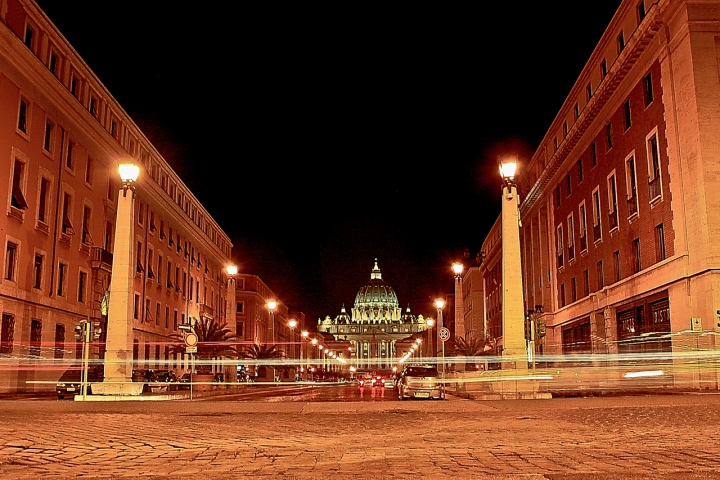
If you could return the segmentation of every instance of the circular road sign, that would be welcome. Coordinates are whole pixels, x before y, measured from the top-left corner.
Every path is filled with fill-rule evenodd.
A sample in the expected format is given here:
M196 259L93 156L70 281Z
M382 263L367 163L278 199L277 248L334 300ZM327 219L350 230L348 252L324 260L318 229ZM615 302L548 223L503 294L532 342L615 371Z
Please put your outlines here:
M440 340L444 342L448 340L450 337L450 332L448 328L444 327L439 330L439 336Z
M187 333L184 338L186 346L191 347L196 346L198 342L198 338L197 334L193 333Z

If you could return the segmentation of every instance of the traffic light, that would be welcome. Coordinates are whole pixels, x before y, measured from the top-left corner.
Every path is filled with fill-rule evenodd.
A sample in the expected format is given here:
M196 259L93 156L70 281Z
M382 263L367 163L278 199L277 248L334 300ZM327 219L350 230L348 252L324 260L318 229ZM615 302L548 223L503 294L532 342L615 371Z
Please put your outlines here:
M74 331L74 335L76 340L79 341L83 341L84 339L84 330L83 325L84 327L84 322L75 326Z
M92 325L93 329L91 333L92 333L92 340L97 340L101 337L102 331L102 326L100 322L93 322Z

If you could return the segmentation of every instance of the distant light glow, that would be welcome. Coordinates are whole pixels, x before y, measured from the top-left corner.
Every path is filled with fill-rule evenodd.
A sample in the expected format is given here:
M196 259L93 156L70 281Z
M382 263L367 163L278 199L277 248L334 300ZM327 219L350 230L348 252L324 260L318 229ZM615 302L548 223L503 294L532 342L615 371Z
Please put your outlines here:
M665 375L663 370L655 370L653 371L630 372L624 373L624 378L633 378L652 377Z

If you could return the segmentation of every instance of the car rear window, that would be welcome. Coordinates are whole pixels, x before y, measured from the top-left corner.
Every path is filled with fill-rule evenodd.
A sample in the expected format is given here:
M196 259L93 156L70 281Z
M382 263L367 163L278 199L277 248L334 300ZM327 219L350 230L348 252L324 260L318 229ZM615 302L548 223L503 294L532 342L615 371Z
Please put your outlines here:
M406 370L406 375L411 376L433 377L438 376L438 371L436 368L418 367L411 367Z

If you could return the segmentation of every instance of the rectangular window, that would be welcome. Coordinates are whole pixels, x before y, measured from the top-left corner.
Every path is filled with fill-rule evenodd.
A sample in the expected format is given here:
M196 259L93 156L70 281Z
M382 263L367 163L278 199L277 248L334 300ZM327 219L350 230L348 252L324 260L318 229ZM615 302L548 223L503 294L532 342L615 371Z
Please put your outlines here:
M46 152L51 153L52 151L52 142L53 124L47 120L46 122L44 135L43 148Z
M68 192L64 192L63 199L62 219L61 230L63 234L70 235L74 235L74 231L70 217L70 213L72 209L72 196Z
M560 285L559 300L560 307L564 307L566 304L565 285L564 283Z
M579 183L581 183L584 179L583 161L581 157L577 162L578 182Z
M574 221L574 217L571 213L567 218L568 226L568 260L570 261L574 260L575 256L575 238Z
M144 347L144 351L145 369L149 369L150 367L150 344L147 342L145 342Z
M65 165L69 170L74 171L74 165L75 167L74 158L75 142L69 139L66 152L66 160Z
M22 133L27 134L28 124L28 102L24 98L20 98L18 117L17 129Z
M566 196L569 197L572 193L572 184L571 175L569 174L567 174L565 184L566 182Z
M178 311L176 310L174 310L173 315L173 330L176 331L178 330Z
M94 162L92 158L88 157L86 162L85 177L85 183L89 185L93 185Z
M78 288L78 303L84 303L86 295L85 293L87 281L87 272L80 271L79 275Z
M623 104L623 108L624 122L625 130L628 130L632 124L631 113L630 102L628 98Z
M616 177L614 171L607 177L608 197L608 207L609 227L611 231L614 229L619 227L618 218L617 192Z
M40 357L41 352L42 340L42 322L34 318L31 322L30 342L29 349L29 355L32 357Z
M81 238L83 244L88 245L92 245L92 239L89 230L90 225L91 221L91 209L88 205L84 205L83 208L82 229L82 233Z
M57 76L59 68L58 67L59 59L57 55L54 51L51 51L49 58L49 61L48 66L49 70L53 75Z
M567 121L564 121L563 124L563 131L564 137L567 137L568 133L568 125Z
M0 326L0 354L11 354L13 351L15 324L15 316L8 314L2 314L2 322Z
M38 220L46 225L48 222L48 195L50 188L50 180L44 177L41 178L38 206L39 204L38 213Z
M574 106L574 117L576 121L579 117L580 113L579 104L576 102Z
M25 163L16 158L13 165L12 180L13 178L11 197L11 207L21 210L27 209L28 205L26 201L24 192L26 168Z
M600 64L601 74L602 78L605 78L607 75L607 63L606 59L603 59Z
M150 298L146 298L144 308L143 314L145 322L149 322L151 320L152 314L150 307L151 307L151 302ZM157 317L155 320L157 324Z
M655 243L656 257L656 261L659 262L665 259L666 257L664 230L663 224L660 224L655 227Z
M135 293L134 295L133 308L133 318L136 320L140 319L139 318L140 310L141 306L140 303L141 303L139 294Z
M654 98L653 90L653 86L651 73L648 73L643 79L643 88L645 107L649 106L653 102Z
M591 145L591 165L593 168L597 165L598 161L597 150L597 145L594 141Z
M66 263L60 262L58 264L58 279L57 292L57 296L61 297L65 296L66 289L67 275L68 266Z
M592 191L593 211L592 209L593 217L593 226L594 242L600 241L602 237L601 220L601 206L599 186Z
M34 269L33 267L34 281L33 288L38 289L42 288L43 269L44 263L44 256L36 253L34 257Z
M638 237L632 241L633 266L633 273L638 273L642 268L641 264L640 245L640 241Z
M624 34L621 30L617 38L618 54L624 50L625 46L625 41Z
M558 268L564 267L564 245L563 226L558 224L557 229L557 264Z
M605 127L606 133L606 142L607 150L611 149L613 145L612 128L612 123L608 122Z
M586 251L588 247L587 236L586 210L585 202L586 201L582 201L579 207L579 222L580 232L579 230L580 238L580 246L581 252Z
M591 100L593 94L592 87L591 83L588 83L586 87L586 98L588 102Z
M559 185L555 190L555 205L556 207L560 207L562 203L561 194L561 189Z
M75 97L77 98L79 94L79 82L77 78L74 74L71 74L70 85L69 89L71 94Z
M577 301L577 286L576 277L572 277L571 280L571 302L573 302Z
M111 251L113 244L113 237L114 225L112 221L106 221L104 250Z
M642 22L646 15L645 5L644 4L644 0L641 0L638 4L637 6L638 24Z
M34 32L30 25L26 25L25 32L24 41L24 43L32 52L33 48L33 40Z
M89 113L94 117L97 118L97 102L98 104L96 97L91 94L88 106Z
M598 284L598 289L600 289L604 288L605 284L604 283L604 274L603 263L604 262L600 261L597 264Z
M584 297L588 296L590 292L589 281L589 272L587 269L583 271L583 295Z
M628 218L638 214L638 198L637 191L636 172L634 155L632 154L625 159L626 180L626 193L628 209Z
M554 144L554 151L557 151L559 146L558 138L556 136L553 140Z
M6 246L5 265L5 272L4 279L15 282L17 281L18 250L18 244L8 241Z
M157 268L157 281L160 286L162 283L162 273L163 261L163 257L161 253L158 253Z
M646 144L648 163L648 176L649 196L651 202L662 196L661 170L657 131L655 130L646 138Z
M59 359L63 358L64 354L65 342L65 326L61 324L56 324L55 332L54 351L54 358Z
M166 329L169 328L170 311L169 307L166 306L165 311L165 320L164 324Z
M622 278L621 271L620 252L616 250L613 254L613 257L615 269L615 282L619 282Z
M136 273L140 274L144 272L143 260L144 254L144 247L142 242L138 240L136 251Z
M155 278L154 267L154 249L150 246L148 246L148 256L147 260L148 270L148 279L153 279Z

